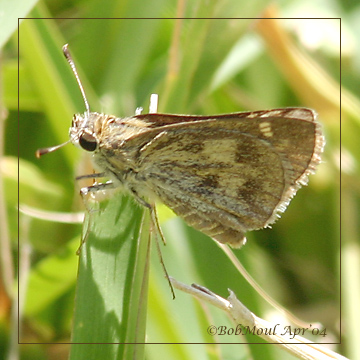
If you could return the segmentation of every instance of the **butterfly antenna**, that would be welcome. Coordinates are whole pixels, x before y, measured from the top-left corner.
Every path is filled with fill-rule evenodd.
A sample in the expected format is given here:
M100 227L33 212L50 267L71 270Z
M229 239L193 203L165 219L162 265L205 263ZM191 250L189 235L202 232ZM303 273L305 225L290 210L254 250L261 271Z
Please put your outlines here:
M68 49L68 44L65 44L62 49L65 56L74 74L80 89L85 105L86 112L87 118L89 117L90 113L90 109L84 89L80 79L74 62L70 53ZM56 146L45 148L38 149L36 152L36 157L39 158L43 155L55 151L61 147L62 147L72 141L69 140L64 143Z
M63 53L71 68L74 74L81 92L85 105L86 112L88 117L89 117L90 111L90 109L88 101L85 93L84 88L81 81L77 71L76 67L69 50L68 49L68 44L65 44L62 49L63 51Z
M54 146L45 148L38 149L35 154L37 158L40 158L41 156L51 152L55 151L69 143L70 143L70 140L66 141L66 142L59 145Z

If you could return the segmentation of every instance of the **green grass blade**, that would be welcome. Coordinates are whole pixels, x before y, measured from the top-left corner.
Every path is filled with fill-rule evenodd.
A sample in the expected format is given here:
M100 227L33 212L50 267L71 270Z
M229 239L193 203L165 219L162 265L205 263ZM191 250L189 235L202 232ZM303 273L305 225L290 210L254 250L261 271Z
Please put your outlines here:
M141 344L135 347L130 345L99 345L95 347L91 345L81 345L77 343L145 343L146 312L147 302L147 289L149 238L149 218L144 210L135 205L133 200L119 194L110 200L100 203L99 209L91 210L85 222L85 228L89 230L88 237L81 250L72 339L73 344L70 359L97 359L111 353L123 359L132 358L136 350L138 359L143 351Z

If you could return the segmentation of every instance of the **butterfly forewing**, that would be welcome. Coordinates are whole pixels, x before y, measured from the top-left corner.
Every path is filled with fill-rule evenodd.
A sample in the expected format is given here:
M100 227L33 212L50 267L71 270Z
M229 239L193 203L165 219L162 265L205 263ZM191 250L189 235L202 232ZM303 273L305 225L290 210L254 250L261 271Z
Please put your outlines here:
M243 243L244 233L249 230L259 229L275 221L278 212L284 210L290 199L318 162L323 144L323 140L313 111L306 109L293 108L215 116L189 116L158 114L152 114L136 116L127 124L139 121L147 128L137 132L130 128L125 132L119 149L119 138L114 145L110 140L99 150L107 153L107 160L111 169L120 169L118 178L139 195L157 197L192 226L221 242L239 246ZM117 148L117 154L110 155L113 148Z

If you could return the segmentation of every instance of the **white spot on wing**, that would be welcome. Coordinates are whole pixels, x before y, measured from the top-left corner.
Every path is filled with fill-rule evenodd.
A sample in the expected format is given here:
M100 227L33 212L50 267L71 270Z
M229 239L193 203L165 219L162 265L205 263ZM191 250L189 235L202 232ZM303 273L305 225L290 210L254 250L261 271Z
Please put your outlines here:
M264 121L259 124L259 128L262 134L267 137L272 137L273 135L273 133L271 128L271 124L268 122Z

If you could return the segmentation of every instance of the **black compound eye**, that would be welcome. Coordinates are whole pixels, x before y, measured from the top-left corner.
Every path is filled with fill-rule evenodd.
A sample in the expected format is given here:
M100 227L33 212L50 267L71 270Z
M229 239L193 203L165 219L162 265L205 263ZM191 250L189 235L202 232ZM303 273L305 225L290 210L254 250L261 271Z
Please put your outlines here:
M88 133L84 132L80 135L79 139L79 143L82 148L87 151L92 152L96 150L97 146L97 141L95 137Z

